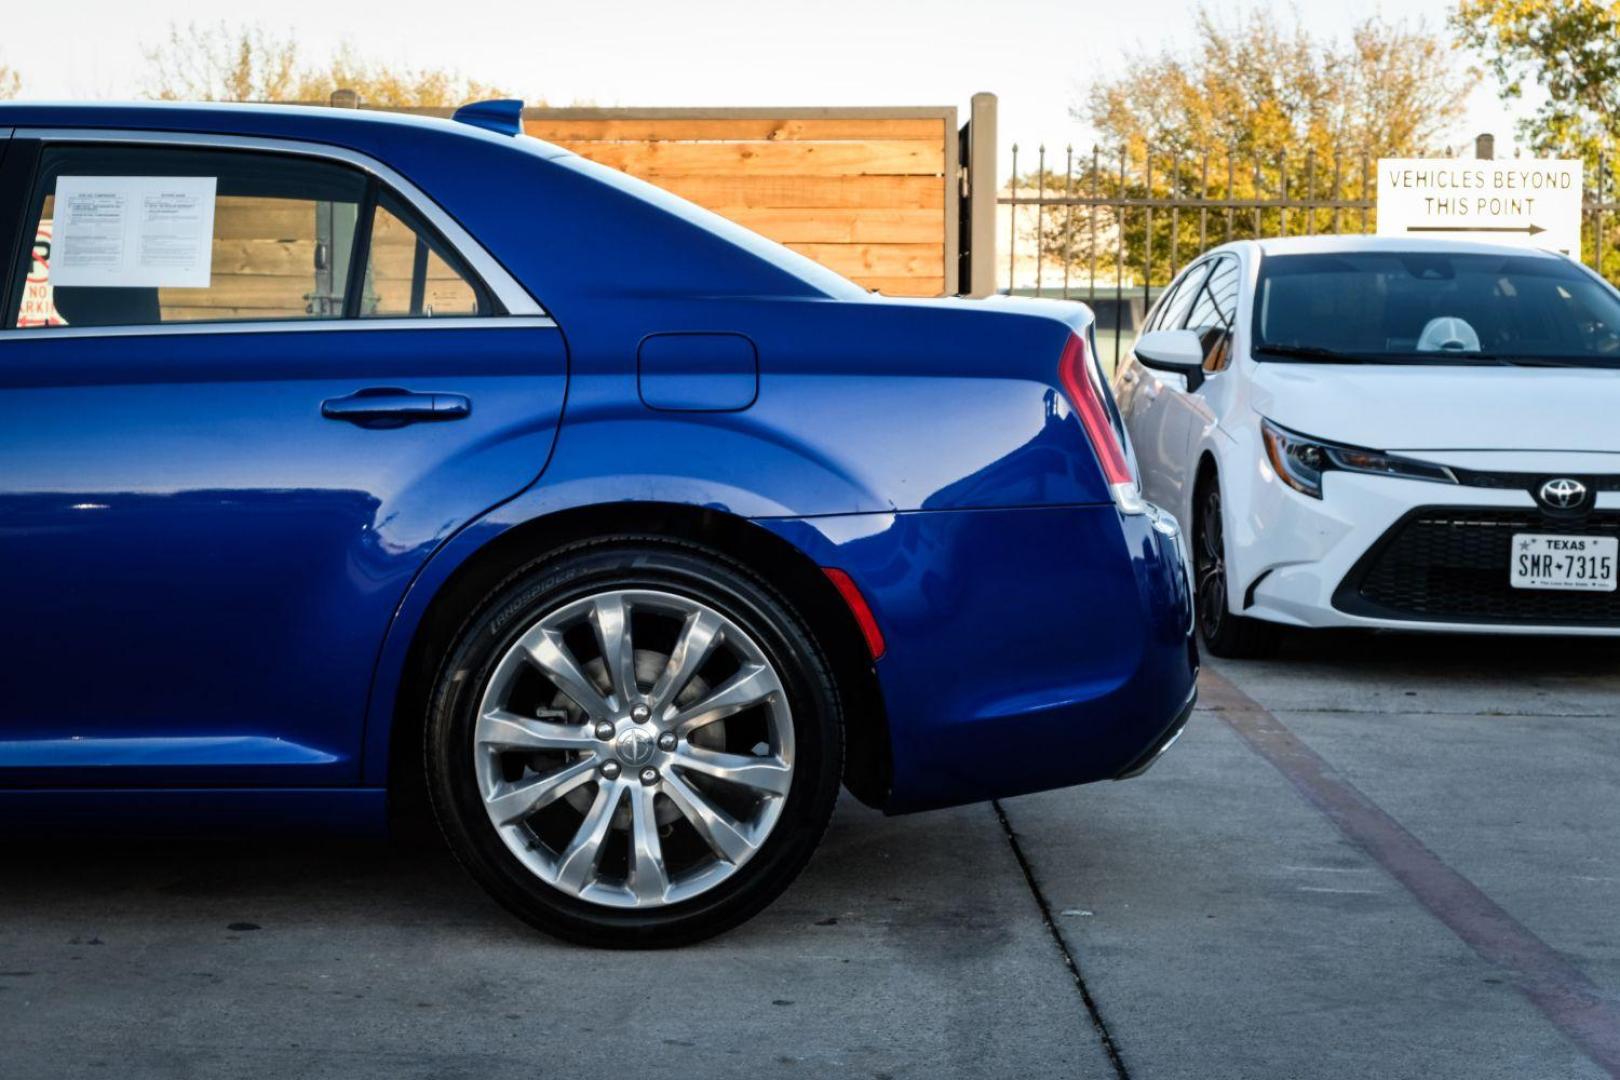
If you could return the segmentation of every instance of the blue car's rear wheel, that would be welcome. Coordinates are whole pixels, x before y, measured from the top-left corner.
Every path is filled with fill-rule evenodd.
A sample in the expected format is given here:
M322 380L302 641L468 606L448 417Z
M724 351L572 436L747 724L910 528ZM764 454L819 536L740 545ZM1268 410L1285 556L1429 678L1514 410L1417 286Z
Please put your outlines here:
M756 912L783 890L810 858L836 800L841 761L841 728L836 694L820 649L787 602L753 574L722 556L680 545L628 538L579 546L546 558L503 586L464 628L440 676L428 727L427 766L435 808L453 848L486 887L517 914L557 935L607 947L677 944L717 933Z

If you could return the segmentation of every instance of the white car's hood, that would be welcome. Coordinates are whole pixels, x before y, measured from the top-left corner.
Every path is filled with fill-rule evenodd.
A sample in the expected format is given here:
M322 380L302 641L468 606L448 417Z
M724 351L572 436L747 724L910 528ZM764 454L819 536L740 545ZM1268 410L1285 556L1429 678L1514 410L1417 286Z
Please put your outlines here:
M1252 387L1254 409L1277 424L1305 435L1367 448L1393 451L1430 450L1575 451L1620 453L1620 369L1445 366L1363 365L1268 361L1256 364Z

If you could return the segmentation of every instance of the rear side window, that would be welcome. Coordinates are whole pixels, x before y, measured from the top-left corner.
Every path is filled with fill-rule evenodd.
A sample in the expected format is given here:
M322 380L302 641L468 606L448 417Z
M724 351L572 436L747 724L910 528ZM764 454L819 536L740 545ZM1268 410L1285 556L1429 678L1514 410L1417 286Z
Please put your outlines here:
M489 314L487 294L448 247L400 200L365 173L337 163L256 151L100 144L53 146L42 152L25 223L35 239L6 310L4 326L24 329L57 326L99 327L214 322Z
M384 192L379 199L369 242L371 256L360 313L365 317L466 316L485 313L487 306L458 257L443 242L416 223L416 218L393 193Z

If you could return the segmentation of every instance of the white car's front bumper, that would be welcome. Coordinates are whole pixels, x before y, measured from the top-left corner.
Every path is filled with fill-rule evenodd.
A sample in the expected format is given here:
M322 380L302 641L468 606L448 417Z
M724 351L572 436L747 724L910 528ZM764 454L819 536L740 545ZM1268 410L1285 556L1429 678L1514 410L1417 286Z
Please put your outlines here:
M1441 615L1402 613L1386 618L1379 605L1362 602L1354 588L1341 592L1341 586L1363 558L1403 517L1420 508L1445 508L1523 511L1536 516L1536 503L1528 491L1463 486L1335 471L1324 476L1324 499L1309 498L1284 485L1263 460L1249 476L1233 480L1249 489L1228 507L1228 585L1233 609L1243 615L1294 626L1384 628L1423 631L1536 634L1620 635L1620 623L1596 624L1591 621L1451 620ZM1593 512L1620 511L1620 492L1599 492ZM1558 533L1557 522L1538 522L1533 531ZM1500 573L1504 584L1510 571L1504 560Z

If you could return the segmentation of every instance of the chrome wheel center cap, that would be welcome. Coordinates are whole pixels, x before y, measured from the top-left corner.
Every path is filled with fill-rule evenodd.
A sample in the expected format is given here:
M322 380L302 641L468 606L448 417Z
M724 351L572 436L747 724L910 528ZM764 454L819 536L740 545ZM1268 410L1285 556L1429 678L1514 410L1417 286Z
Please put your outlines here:
M651 761L656 751L655 737L647 730L639 728L632 728L624 731L617 737L614 744L616 755L624 764L631 766L642 766Z

